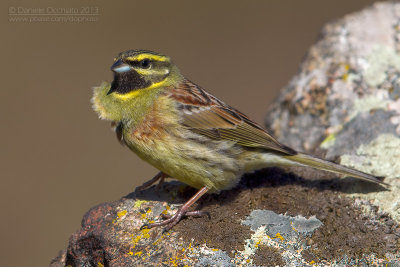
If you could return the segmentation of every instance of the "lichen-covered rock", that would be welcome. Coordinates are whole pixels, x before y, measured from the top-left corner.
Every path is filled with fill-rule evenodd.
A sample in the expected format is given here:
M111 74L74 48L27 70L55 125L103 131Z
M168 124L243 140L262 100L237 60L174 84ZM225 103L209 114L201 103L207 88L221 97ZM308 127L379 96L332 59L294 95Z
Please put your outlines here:
M104 203L93 208L84 216L81 229L71 236L67 250L61 252L59 256L52 261L51 266L222 266L274 266L278 265L298 266L310 264L326 265L328 262L355 263L357 259L383 263L395 262L397 247L400 243L400 226L384 213L380 213L376 208L365 214L361 204L342 197L337 179L318 181L307 180L278 169L268 169L244 177L239 185L232 190L224 191L217 195L207 195L199 201L198 207L210 213L210 217L192 218L184 219L169 232L163 233L162 228L140 230L141 225L160 219L162 213L174 213L178 205L188 199L195 191L185 185L175 182L165 183L157 192L154 187L139 193L133 193L113 203ZM372 190L379 191L380 187L370 188L368 184L360 184L360 191ZM315 172L307 172L303 175L315 179Z
M293 173L274 168L245 175L239 185L231 190L205 196L198 201L196 208L209 212L210 217L185 218L168 233L163 233L162 228L140 230L141 225L160 219L162 212L171 214L183 203L194 194L194 190L178 182L166 183L157 190L153 187L141 192L131 194L114 203L104 203L93 208L83 217L81 229L72 235L67 249L63 251L51 262L51 266L280 266L328 265L341 266L400 263L399 189L400 159L400 59L399 55L400 3L378 3L371 7L325 26L320 39L310 50L298 73L277 100L267 119L267 125L274 135L287 144L297 149L320 154L326 152L330 159L340 159L342 163L369 172L388 177L385 181L392 185L391 192L379 186L350 179L342 180L333 175L309 169L291 168Z
M301 65L299 72L282 92L269 112L266 123L271 132L283 142L297 149L313 153L322 149L327 151L325 157L332 160L338 159L339 163L380 176L388 177L384 180L391 185L391 190L365 194L354 194L354 196L370 200L383 211L388 213L400 223L400 3L387 3L377 3L371 7L325 26L318 41L309 51ZM347 192L354 192L354 186L348 185Z
M294 148L307 151L314 151L323 141L323 147L328 148L328 157L333 158L349 151L354 151L361 143L367 144L381 134L385 133L400 136L400 130L400 3L377 3L372 7L347 16L340 20L325 26L316 44L311 47L301 65L299 72L282 92L274 104L273 108L269 110L266 122L273 134ZM343 139L349 139L346 143Z

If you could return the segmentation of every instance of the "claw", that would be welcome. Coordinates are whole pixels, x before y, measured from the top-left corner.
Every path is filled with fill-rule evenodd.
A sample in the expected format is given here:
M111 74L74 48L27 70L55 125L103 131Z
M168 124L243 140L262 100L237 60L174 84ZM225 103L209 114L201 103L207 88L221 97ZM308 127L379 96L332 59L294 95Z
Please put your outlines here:
M172 218L171 217L171 215L166 214L162 213L161 216L164 220Z
M141 226L140 229L141 230L145 229L149 229L152 227L148 227L151 225L149 224L145 224Z

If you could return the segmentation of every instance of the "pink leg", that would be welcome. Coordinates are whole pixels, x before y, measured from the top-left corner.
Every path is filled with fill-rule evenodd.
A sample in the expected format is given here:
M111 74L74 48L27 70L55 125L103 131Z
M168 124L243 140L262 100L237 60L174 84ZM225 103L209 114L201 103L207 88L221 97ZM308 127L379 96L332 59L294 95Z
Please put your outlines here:
M190 206L194 204L197 200L209 190L207 187L203 187L189 200L180 208L178 210L172 217L170 216L163 216L168 219L163 221L155 223L150 224L146 224L141 227L141 229L150 229L150 228L162 226L167 225L167 226L164 231L168 231L180 221L183 216L193 216L197 217L205 215L207 213L200 211L187 211Z
M136 192L141 191L148 188L152 185L159 180L160 180L159 184L157 185L156 190L158 190L164 181L166 177L168 177L167 175L162 172L160 172L150 180L146 182L142 185L137 187L135 190Z

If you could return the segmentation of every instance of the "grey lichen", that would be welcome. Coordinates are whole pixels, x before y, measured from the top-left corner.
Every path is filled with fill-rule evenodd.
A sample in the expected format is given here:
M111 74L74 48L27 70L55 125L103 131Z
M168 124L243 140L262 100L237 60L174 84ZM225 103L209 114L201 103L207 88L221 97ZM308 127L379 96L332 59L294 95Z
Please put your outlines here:
M222 251L218 250L220 251L213 252L209 254L207 254L199 258L199 260L196 266L215 266L228 267L232 267L237 266L232 262L232 258L230 258L226 252Z
M381 208L385 212L389 213L396 221L400 221L400 138L392 134L382 134L366 145L362 145L357 149L356 154L346 154L341 157L341 164L380 176L386 176L385 182L392 186L386 191L373 192L360 194L359 193L351 194L351 196L369 200L373 202L373 204ZM355 183L352 187L347 188L349 192L354 192L357 185Z
M329 159L356 151L359 146L363 144L367 144L382 134L396 134L396 126L390 120L394 113L379 109L373 112L361 112L351 120L342 126L342 128L338 133L334 134L333 142L329 143L329 146L325 145L327 141L321 142L327 150L326 157Z
M382 84L387 78L387 71L389 68L393 68L398 71L400 71L400 57L398 53L392 48L387 46L381 45L376 45L370 54L367 58L367 62L365 65L365 69L364 74L365 80L370 87L376 87Z
M309 264L303 258L301 252L308 248L305 244L301 242L306 236L310 236L312 232L324 224L314 216L307 219L301 216L293 217L275 213L275 212L268 210L253 210L249 216L244 221L243 219L242 224L250 226L255 233L247 240L245 250L241 253L250 258L257 250L260 245L265 245L280 250L283 259L288 266L303 266Z
M322 225L321 221L314 217L307 219L301 216L292 217L275 213L275 212L268 210L253 210L246 220L242 220L242 224L251 226L251 230L255 231L262 226L265 226L267 233L271 236L276 236L278 233L286 238L290 239L298 236L298 232L306 234L312 233L316 229Z

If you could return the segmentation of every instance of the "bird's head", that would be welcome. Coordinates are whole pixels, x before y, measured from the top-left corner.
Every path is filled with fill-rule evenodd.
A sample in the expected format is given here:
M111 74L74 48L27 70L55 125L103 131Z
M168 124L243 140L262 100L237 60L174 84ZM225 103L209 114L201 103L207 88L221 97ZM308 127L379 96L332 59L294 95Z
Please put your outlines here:
M133 97L138 94L140 94L140 90L146 90L168 86L173 84L177 79L179 75L179 72L169 57L153 52L141 50L129 50L119 54L115 59L114 63L111 67L111 69L114 73L114 79L108 94L115 94L116 97L126 99Z
M183 79L178 69L173 63L169 57L154 52L143 50L129 50L119 54L115 59L111 69L115 75L111 85L104 84L96 88L92 100L95 109L102 118L116 121L137 110L144 109L144 105L148 105L156 96L166 88L176 85Z

